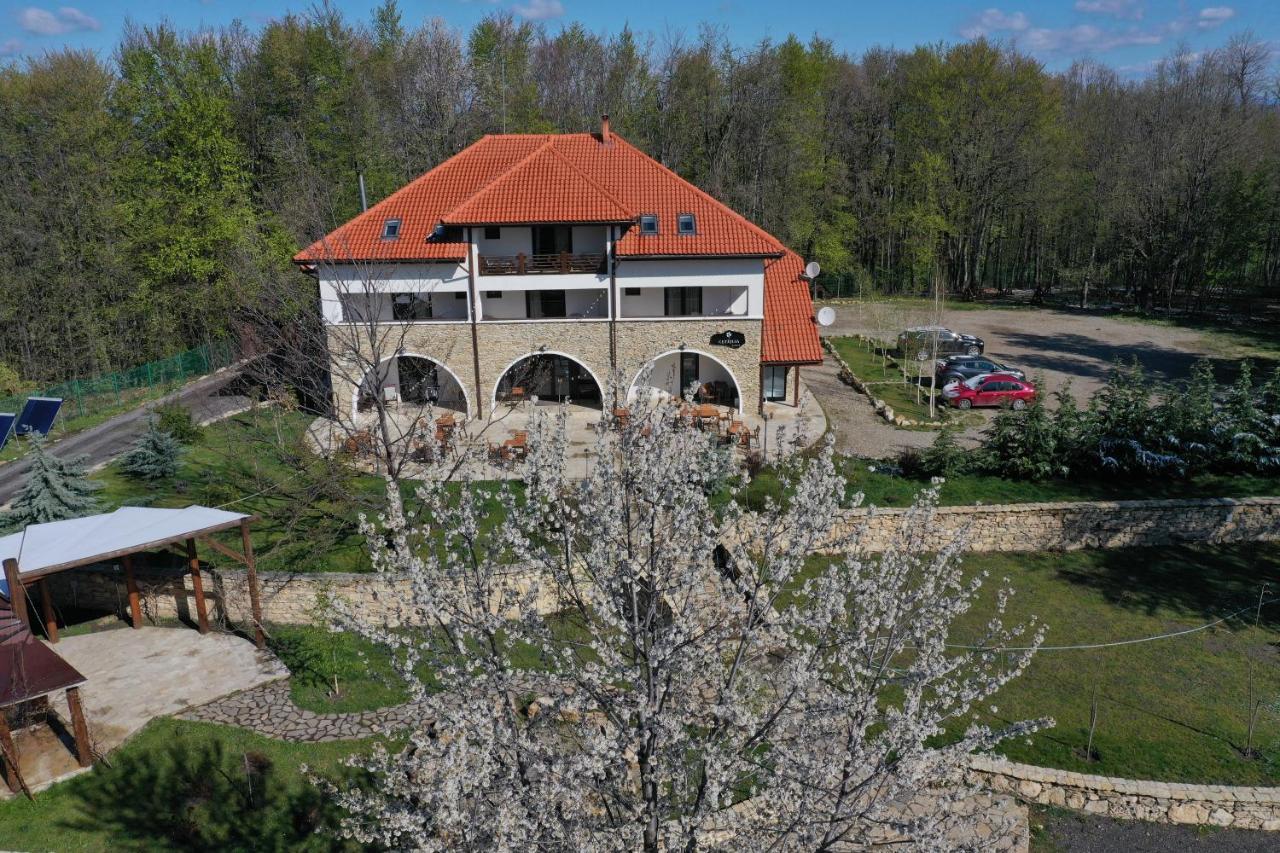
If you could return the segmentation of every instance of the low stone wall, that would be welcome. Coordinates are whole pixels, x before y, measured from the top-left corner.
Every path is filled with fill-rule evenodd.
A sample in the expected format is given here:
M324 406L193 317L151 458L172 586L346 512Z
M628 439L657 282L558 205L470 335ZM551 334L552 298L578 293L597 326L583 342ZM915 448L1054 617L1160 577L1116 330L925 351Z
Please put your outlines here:
M375 619L395 626L421 624L410 606L410 584L407 578L372 574L258 572L263 622L270 624L315 624L322 621L322 603L340 597ZM128 599L123 573L117 566L94 566L54 575L49 578L55 602L61 607L69 606L127 615ZM180 569L134 568L145 619L154 620L179 618L194 623L196 610L190 575ZM204 570L203 575L209 618L219 624L251 624L247 573L241 569ZM526 592L534 585L531 574L514 572L508 577L514 591ZM553 612L560 607L552 594L541 592L537 603L543 612Z
M995 792L1012 794L1026 802L1063 807L1114 818L1143 820L1163 823L1205 825L1274 831L1280 830L1280 788L1224 786L1171 783L1105 777L1015 763L999 757L974 756L968 776L970 782Z
M843 382L869 398L875 412L891 424L901 427L921 426L931 428L942 428L946 423L939 420L915 420L899 415L883 400L876 396L874 390L875 384L864 381L855 374L827 337L822 337L821 341L824 348L832 359L839 367L838 377ZM868 341L869 339L862 335L854 335L859 340Z
M1075 502L938 507L926 547L937 548L963 535L971 552L1050 551L1198 543L1221 543L1280 540L1280 497L1259 497L1236 499L1195 499L1101 502ZM840 537L861 529L862 547L871 553L885 550L900 529L905 509L857 509L846 513L833 534Z

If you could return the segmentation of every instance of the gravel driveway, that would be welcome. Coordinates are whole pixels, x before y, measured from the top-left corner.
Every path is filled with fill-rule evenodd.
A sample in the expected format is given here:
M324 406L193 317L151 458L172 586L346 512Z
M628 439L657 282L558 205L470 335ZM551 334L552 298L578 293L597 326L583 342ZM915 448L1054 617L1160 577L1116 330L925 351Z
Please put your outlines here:
M1063 388L1069 380L1076 397L1084 400L1103 384L1116 359L1127 363L1135 355L1150 373L1165 379L1185 378L1196 360L1212 354L1208 342L1200 332L1184 328L1132 321L1064 309L986 309L952 311L944 317L944 326L984 338L988 355L1026 371L1031 375L1042 374L1048 391ZM878 334L870 315L874 312L851 304L832 304L837 316L836 324L822 330L825 335ZM926 313L904 311L896 318L903 327L930 322Z

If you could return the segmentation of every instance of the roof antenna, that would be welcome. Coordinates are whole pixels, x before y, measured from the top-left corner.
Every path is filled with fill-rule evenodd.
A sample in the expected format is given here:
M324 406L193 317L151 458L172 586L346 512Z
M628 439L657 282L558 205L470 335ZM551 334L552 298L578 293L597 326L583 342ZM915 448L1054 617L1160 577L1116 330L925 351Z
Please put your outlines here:
M358 178L360 197L362 207L362 211L367 211L368 208L366 190L364 178L362 173L358 173Z

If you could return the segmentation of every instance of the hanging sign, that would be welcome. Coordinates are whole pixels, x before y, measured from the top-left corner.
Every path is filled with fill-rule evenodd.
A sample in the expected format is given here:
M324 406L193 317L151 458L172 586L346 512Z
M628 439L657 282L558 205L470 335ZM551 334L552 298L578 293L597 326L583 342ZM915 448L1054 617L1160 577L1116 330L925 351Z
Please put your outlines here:
M709 342L711 346L722 346L736 349L742 347L746 341L745 334L738 331L727 331L711 335Z

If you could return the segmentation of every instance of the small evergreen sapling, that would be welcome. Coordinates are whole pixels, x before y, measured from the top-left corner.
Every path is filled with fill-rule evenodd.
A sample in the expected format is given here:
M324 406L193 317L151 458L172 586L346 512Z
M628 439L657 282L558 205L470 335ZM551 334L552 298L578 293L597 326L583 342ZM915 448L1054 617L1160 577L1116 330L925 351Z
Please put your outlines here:
M140 437L128 454L123 457L121 467L126 474L137 479L148 480L168 479L176 474L182 449L179 443L170 433L159 430L153 421L144 435Z
M86 477L86 457L59 458L45 448L43 439L34 435L29 440L31 469L21 491L14 501L10 510L2 516L4 526L10 529L20 529L29 525L79 517L93 513L100 507L93 493L101 486Z

